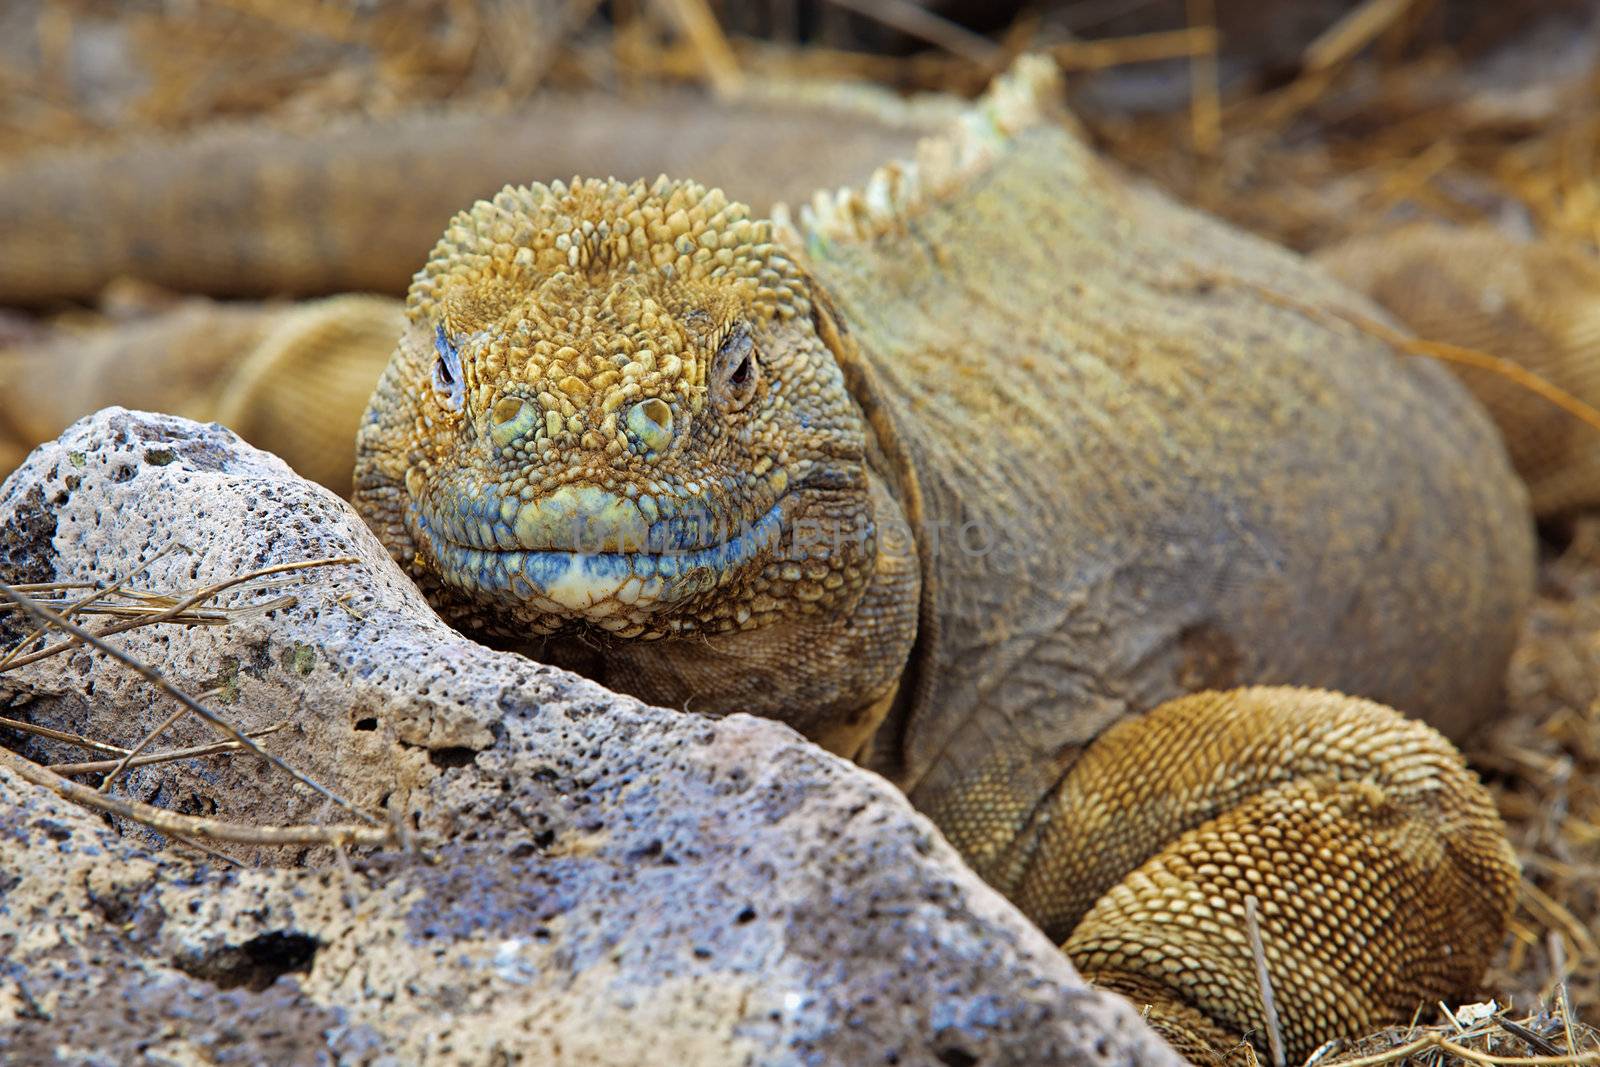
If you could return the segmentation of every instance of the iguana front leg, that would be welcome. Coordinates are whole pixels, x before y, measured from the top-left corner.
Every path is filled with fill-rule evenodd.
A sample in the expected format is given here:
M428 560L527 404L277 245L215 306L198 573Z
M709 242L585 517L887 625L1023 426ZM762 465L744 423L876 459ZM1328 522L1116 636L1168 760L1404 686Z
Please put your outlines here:
M1151 1006L1150 1021L1191 1058L1248 1038L1265 1049L1267 1026L1246 913L1252 896L1286 1054L1299 1061L1328 1040L1375 1027L1472 987L1503 939L1516 894L1518 866L1493 803L1455 749L1439 733L1380 704L1319 690L1261 687L1182 697L1108 731L1084 752L1030 836L1030 856L1009 895L1048 931L1069 932L1063 948L1087 978Z

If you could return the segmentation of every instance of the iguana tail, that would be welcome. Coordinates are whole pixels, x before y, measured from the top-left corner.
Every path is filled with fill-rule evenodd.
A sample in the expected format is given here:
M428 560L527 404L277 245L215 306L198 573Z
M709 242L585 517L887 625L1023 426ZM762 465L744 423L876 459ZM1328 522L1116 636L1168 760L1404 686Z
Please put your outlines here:
M113 320L77 333L62 329L44 342L0 351L0 467L9 472L36 443L52 439L72 421L112 404L178 413L196 419L222 422L257 446L276 453L300 473L348 496L354 459L354 443L361 413L403 327L401 302L387 297L344 296L299 304L222 304L196 299L133 322Z
M1452 228L1422 224L1369 237L1355 238L1318 252L1315 261L1339 280L1373 298L1420 338L1462 346L1508 359L1590 406L1600 403L1600 261L1591 254L1550 241L1517 242L1493 227ZM1528 485L1536 514L1546 518L1600 505L1600 434L1508 377L1473 367L1451 367L1483 404L1500 429L1514 466Z
M430 109L382 119L345 118L305 132L266 123L230 123L180 135L37 153L0 170L0 305L33 306L66 299L93 299L113 278L133 277L182 292L226 296L320 295L347 290L401 294L446 222L463 205L492 195L506 184L569 177L577 173L631 178L690 173L765 213L774 201L807 199L815 189L861 178L885 160L910 153L919 135L954 105L941 97L905 102L880 90L850 86L779 98L775 86L737 103L718 102L691 92L659 93L638 100L597 93L546 97L508 113Z

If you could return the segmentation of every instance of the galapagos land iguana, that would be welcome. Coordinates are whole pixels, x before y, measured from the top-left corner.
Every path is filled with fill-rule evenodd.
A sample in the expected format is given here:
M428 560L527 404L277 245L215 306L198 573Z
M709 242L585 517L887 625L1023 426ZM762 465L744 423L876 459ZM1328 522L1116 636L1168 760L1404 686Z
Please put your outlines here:
M1534 571L1528 502L1485 415L1443 369L1401 359L1372 337L1265 297L1282 292L1304 307L1339 308L1357 300L1291 256L1128 182L1085 149L1056 109L1054 68L1026 59L956 126L852 191L822 196L798 218L763 219L692 181L583 181L511 188L455 217L410 290L407 326L360 429L354 502L451 622L583 668L613 687L671 707L771 715L895 781L989 881L1058 940L1089 978L1152 1006L1151 1021L1192 1058L1266 1031L1249 929L1254 914L1290 1057L1472 986L1501 937L1515 895L1516 865L1489 800L1441 735L1372 701L1384 701L1459 736L1493 709Z

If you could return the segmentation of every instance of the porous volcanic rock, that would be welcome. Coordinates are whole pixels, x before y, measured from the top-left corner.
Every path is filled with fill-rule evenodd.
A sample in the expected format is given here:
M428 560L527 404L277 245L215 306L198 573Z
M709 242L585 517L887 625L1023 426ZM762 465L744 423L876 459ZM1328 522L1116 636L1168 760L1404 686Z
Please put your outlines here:
M225 848L244 864L232 866L75 807L0 770L0 1061L85 1063L1148 1064L1177 1062L1121 1000L1087 989L1050 942L965 868L936 830L883 781L810 745L785 726L741 715L715 720L641 705L563 671L478 645L445 627L344 502L217 426L112 408L85 419L33 454L0 491L0 575L9 581L130 579L140 589L184 590L281 562L351 555L359 562L307 570L222 595L235 608L292 594L294 604L211 627L149 626L114 641L249 731L285 723L262 744L358 805L405 827L406 847L353 852ZM78 650L12 671L3 679L22 701L9 714L127 746L168 716L176 704L103 653ZM255 756L233 754L136 769L114 793L184 812L270 825L350 818ZM58 743L0 730L0 741L42 763L93 758ZM191 716L164 733L157 748L208 742L215 736ZM24 632L15 614L4 616L11 640Z

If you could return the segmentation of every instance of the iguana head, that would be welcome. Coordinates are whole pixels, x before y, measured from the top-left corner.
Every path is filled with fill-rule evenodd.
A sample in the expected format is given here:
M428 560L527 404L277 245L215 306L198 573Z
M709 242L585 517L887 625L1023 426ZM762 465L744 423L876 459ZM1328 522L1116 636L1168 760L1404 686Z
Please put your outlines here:
M827 338L836 336L812 281L774 240L772 227L715 190L662 178L653 184L593 181L511 188L455 217L410 290L407 329L372 401L358 446L356 503L396 556L459 594L498 630L537 634L586 627L645 638L753 629L780 618L842 610L860 596L872 568L874 534L866 468L866 430Z

